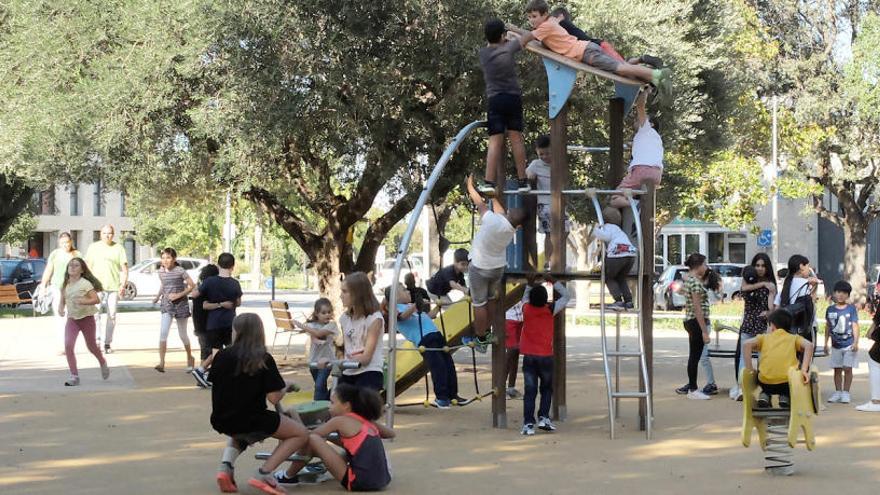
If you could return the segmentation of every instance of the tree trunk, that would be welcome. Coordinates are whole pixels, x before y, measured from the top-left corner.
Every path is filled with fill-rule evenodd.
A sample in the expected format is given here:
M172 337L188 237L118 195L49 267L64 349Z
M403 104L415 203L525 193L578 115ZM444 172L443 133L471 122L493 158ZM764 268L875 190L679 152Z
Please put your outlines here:
M866 243L867 226L859 217L859 212L851 213L847 212L843 225L844 235L844 279L852 285L853 291L851 295L851 303L862 306L866 301L866 285L867 281L866 264L867 242ZM830 293L833 282L825 280L826 293Z
M6 174L0 174L0 198L4 198L0 205L0 239L4 236L15 220L27 207L35 191L17 178Z
M328 298L334 306L334 314L338 315L342 312L341 297L341 280L342 272L340 271L341 251L337 243L333 239L333 235L328 235L320 245L320 249L314 252L313 261L313 265L318 281L318 289L322 296Z

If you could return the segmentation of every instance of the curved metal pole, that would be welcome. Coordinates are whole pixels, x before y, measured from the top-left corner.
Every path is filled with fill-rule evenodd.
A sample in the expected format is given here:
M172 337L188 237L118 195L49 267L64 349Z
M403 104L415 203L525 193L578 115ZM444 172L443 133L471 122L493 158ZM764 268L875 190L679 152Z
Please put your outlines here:
M410 216L409 223L400 243L395 262L392 279L392 284L396 285L398 283L402 265L422 211L430 198L431 193L451 157L468 135L475 129L487 125L486 121L474 121L460 130L438 161L427 181ZM389 309L388 336L388 366L386 376L386 423L388 427L393 427L394 422L396 359L397 318L391 315L396 315L397 291L391 289L388 305Z

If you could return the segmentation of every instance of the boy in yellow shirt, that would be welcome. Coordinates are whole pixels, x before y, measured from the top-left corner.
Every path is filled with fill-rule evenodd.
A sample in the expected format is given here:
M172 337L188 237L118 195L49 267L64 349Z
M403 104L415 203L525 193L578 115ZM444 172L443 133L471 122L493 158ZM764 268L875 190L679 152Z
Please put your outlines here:
M809 370L813 355L814 344L800 336L788 332L793 320L789 313L784 310L775 310L767 316L770 329L769 333L759 335L745 342L743 352L746 368L753 371L752 351L756 350L760 352L758 360L758 384L762 389L757 403L758 407L765 408L770 407L770 395L779 395L779 407L788 408L790 404L789 387L787 374L789 367L798 367L798 359L797 352L803 352L803 361L800 367L800 371L805 384L809 382Z

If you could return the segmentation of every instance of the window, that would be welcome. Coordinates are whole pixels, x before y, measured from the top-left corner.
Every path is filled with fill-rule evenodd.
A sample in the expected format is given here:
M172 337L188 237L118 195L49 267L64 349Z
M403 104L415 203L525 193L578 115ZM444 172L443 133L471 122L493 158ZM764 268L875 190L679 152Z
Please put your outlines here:
M94 182L93 207L93 216L104 216L104 203L102 183L101 181Z
M682 256L681 235L666 235L666 243L667 259L673 264L681 264L683 261Z
M55 215L55 191L53 187L51 189L43 191L39 193L38 212L39 215Z
M68 187L69 193L69 201L70 205L69 210L71 216L77 216L81 214L79 206L79 185L72 185Z
M746 263L746 242L747 238L746 234L738 233L730 233L727 235L728 247L728 261L732 263Z
M135 256L136 243L134 239L129 236L134 234L132 232L128 232L123 242L123 246L126 252L129 266L134 266ZM158 269L158 264L156 266Z
M708 234L707 258L709 263L715 263L724 262L724 233L713 232Z
M688 255L692 253L700 252L700 234L685 234L685 254Z

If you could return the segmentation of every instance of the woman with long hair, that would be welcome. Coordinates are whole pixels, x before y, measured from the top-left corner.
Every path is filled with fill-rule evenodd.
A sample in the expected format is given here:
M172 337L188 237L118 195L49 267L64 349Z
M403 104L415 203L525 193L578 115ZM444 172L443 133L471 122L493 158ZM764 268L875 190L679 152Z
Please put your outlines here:
M709 343L709 308L708 291L704 282L709 269L706 263L706 256L699 253L691 253L685 262L689 270L684 286L685 304L685 316L684 327L688 334L689 340L689 355L687 365L688 384L675 390L680 394L687 394L688 399L705 400L711 398L697 387L697 375L699 362L702 356L705 344Z
M730 391L731 398L739 401L743 399L741 389L738 385L740 373L745 364L742 354L742 344L767 330L767 316L775 307L774 301L777 291L777 287L774 270L769 256L765 253L757 253L752 259L750 265L744 267L742 274L743 279L740 293L744 301L744 312L734 359L736 384Z
M74 246L71 235L67 232L61 232L58 236L58 247L50 253L46 263L46 267L43 273L40 288L42 296L50 295L53 313L58 322L58 326L63 330L66 324L66 319L60 311L61 296L61 290L67 271L67 265L73 258L82 256L78 250Z
M101 368L102 378L106 380L109 376L110 371L105 359L98 346L96 339L96 323L94 315L99 311L96 306L100 301L97 293L102 290L102 285L92 273L82 258L76 257L69 261L61 290L60 313L66 314L65 337L65 352L71 375L70 379L65 382L65 386L78 386L80 381L75 353L75 345L80 332L84 336L88 350L96 357Z

